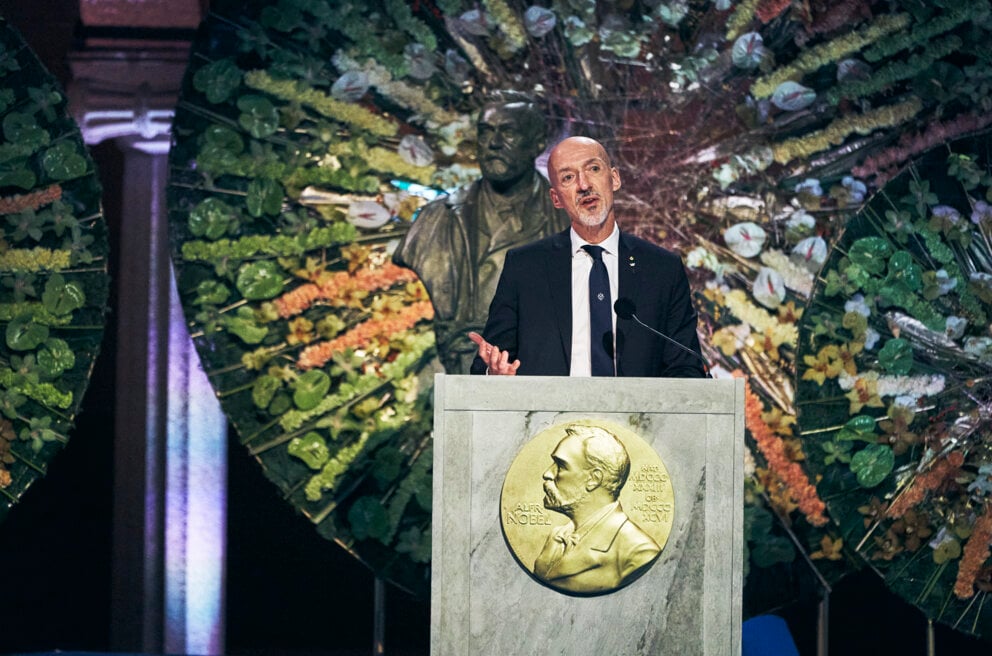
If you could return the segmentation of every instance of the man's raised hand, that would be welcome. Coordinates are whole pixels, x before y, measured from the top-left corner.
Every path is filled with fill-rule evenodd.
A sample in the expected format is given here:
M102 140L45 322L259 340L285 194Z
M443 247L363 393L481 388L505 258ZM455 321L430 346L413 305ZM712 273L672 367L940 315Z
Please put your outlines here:
M487 375L515 375L520 365L520 360L515 360L510 364L508 351L502 351L496 346L489 343L479 334L475 332L470 332L469 337L479 348L479 357L487 364Z

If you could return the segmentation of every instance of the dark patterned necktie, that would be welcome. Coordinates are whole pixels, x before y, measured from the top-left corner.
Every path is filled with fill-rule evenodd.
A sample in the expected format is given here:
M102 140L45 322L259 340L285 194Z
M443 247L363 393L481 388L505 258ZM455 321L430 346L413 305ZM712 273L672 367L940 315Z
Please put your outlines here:
M591 372L593 376L615 376L613 355L612 310L609 276L602 255L604 249L599 246L586 244L581 247L594 259L589 278L590 331L591 361Z

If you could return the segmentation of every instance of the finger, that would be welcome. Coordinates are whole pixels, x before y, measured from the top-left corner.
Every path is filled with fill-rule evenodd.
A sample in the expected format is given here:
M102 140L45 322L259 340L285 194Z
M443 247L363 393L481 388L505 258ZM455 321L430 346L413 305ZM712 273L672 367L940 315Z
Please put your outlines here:
M499 371L504 374L509 372L509 351L500 351L498 366Z
M512 374L514 374L515 375L521 364L519 359L513 362L510 366L511 366Z
M485 339L477 332L472 331L468 333L469 339L477 345L481 347L489 345L488 344Z

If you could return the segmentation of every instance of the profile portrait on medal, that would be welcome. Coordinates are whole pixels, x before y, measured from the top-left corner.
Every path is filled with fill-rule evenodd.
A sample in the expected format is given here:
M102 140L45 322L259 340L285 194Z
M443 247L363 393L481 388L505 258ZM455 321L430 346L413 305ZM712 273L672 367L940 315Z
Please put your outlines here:
M594 593L621 587L638 574L657 557L662 548L630 518L621 507L619 496L630 472L630 458L622 443L613 434L598 426L574 426L566 429L566 437L559 442L551 456L552 463L543 475L544 507L567 516L571 522L552 530L534 564L534 575L555 587L578 593Z
M561 593L586 596L608 594L634 582L651 568L668 541L675 521L674 485L656 448L629 426L594 418L578 418L541 429L518 450L505 476L500 501L501 523L507 546L519 565L536 581Z

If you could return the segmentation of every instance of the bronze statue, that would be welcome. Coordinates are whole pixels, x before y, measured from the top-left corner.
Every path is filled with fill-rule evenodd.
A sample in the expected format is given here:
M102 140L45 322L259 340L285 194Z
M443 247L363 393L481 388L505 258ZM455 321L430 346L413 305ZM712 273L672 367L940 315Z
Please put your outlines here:
M477 123L477 155L482 174L481 179L427 205L422 209L393 257L394 263L414 269L430 294L435 312L434 327L441 361L448 374L467 374L478 349L468 337L470 331L482 332L507 250L564 230L568 225L568 216L553 207L547 181L534 169L534 160L545 148L547 136L546 120L531 97L515 91L500 91L489 96L481 109Z
M630 458L625 448L615 435L601 427L576 425L566 429L566 437L560 441L551 456L553 463L544 474L544 507L566 515L571 521L551 532L534 563L534 574L549 585L572 593L587 594L607 592L625 585L644 572L662 550L655 540L634 523L621 507L618 498L630 472Z

